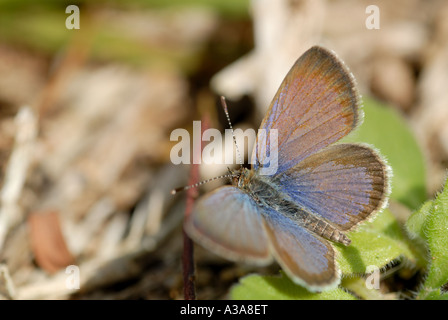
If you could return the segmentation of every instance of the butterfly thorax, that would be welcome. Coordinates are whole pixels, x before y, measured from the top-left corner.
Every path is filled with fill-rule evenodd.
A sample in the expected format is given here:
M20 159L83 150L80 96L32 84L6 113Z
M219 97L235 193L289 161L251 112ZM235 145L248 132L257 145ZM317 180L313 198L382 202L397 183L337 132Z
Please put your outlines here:
M351 241L344 233L324 219L311 212L300 207L286 194L282 192L280 186L269 176L260 175L254 170L250 170L243 168L239 171L235 172L237 176L233 183L236 186L251 196L251 197L259 206L272 208L286 217L292 220L297 224L322 237L345 245L349 245Z

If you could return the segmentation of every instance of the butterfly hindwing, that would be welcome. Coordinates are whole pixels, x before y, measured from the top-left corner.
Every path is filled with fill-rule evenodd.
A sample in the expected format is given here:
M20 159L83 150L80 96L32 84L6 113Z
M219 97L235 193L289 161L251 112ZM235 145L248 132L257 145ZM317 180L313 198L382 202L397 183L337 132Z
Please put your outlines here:
M337 144L326 148L317 153L312 155L294 167L280 174L274 178L284 193L293 199L297 205L304 208L325 219L343 231L349 230L375 213L386 206L389 189L388 183L389 167L371 147L354 144Z
M337 286L340 281L339 271L336 265L335 258L335 252L331 244L327 241L313 234L304 228L296 224L290 219L271 208L265 208L265 227L269 240L272 252L274 256L283 269L293 281L308 288L313 291L321 290Z
M186 230L191 237L208 249L232 260L248 261L249 262L262 265L271 262L272 260L269 250L267 238L263 228L263 220L260 209L251 197L236 187L228 186L224 186L219 188L199 199L192 213L186 221L185 226Z

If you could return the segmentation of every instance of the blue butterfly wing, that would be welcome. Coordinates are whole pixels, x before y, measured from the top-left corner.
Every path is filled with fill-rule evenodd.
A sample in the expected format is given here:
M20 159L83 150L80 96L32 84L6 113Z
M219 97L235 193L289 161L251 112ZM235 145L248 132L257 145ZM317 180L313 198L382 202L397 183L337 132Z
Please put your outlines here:
M336 265L334 249L328 241L313 234L304 228L297 225L290 219L271 208L265 208L265 227L274 257L291 279L296 283L306 287L312 291L322 290L336 287L340 281L340 273Z
M274 179L284 193L294 200L299 206L325 219L343 231L349 230L358 224L386 206L389 192L388 179L390 169L377 152L367 146L352 144L337 144L329 147L309 157L294 167L278 175Z
M192 213L185 221L185 229L189 236L206 248L231 260L238 260L263 265L271 262L272 258L269 251L268 241L263 226L263 220L260 208L250 196L234 186L223 186L207 194L197 201Z
M267 131L259 130L251 161L253 169L267 166L268 158L277 155L278 173L293 167L304 159L345 136L360 123L362 116L360 109L360 101L353 77L342 61L337 58L334 54L326 49L316 46L305 52L296 62L286 76L276 94L260 127ZM275 147L270 142L269 133L270 129L277 129L278 143Z

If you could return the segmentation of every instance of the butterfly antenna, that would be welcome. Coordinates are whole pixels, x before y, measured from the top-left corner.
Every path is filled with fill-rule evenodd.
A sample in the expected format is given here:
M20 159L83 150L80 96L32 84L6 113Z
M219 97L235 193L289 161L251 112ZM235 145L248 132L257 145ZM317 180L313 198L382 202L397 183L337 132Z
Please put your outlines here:
M223 107L228 123L231 130L233 139L236 149L238 156L239 162L241 167L243 167L243 163L240 151L239 150L234 132L230 119L227 106L226 101L224 96L221 96L221 103Z
M202 181L199 182L192 185L182 187L171 190L171 194L173 195L179 192L188 190L189 189L194 188L206 183L219 179L226 178L235 177L236 175L232 173L228 173L230 174L223 175L209 179Z

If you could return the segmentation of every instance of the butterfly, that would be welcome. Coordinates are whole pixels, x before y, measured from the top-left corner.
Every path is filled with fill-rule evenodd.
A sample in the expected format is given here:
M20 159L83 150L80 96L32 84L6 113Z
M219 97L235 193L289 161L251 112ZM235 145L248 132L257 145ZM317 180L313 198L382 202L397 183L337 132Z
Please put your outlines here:
M319 46L314 46L305 52L294 64L280 86L259 129L276 130L278 137L277 148L270 155L275 151L278 164L276 172L268 175L259 173L264 168L266 155L259 150L270 150L270 141L267 136L258 134L252 156L251 169L243 168L231 171L232 184L220 187L198 199L191 214L184 223L185 230L192 239L211 251L228 259L262 265L270 264L274 258L293 281L311 291L320 291L336 287L340 282L340 272L333 243L341 243L346 246L351 245L347 233L363 221L368 220L387 206L391 171L386 162L374 148L361 144L336 143L359 126L363 118L360 99L354 77L342 61L331 51Z

